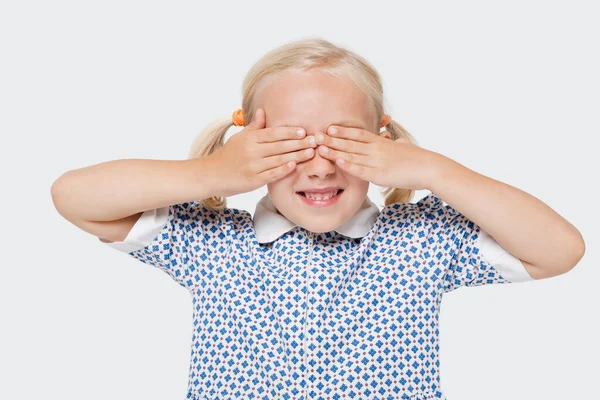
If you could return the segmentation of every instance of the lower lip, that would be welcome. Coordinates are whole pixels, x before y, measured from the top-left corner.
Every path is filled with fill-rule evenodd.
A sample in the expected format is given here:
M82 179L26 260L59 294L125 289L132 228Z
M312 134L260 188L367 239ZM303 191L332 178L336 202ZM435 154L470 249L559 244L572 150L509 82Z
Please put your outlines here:
M301 195L297 193L298 196L307 204L313 207L326 207L335 204L344 192L345 191L342 191L334 197L326 200L318 200L310 199Z

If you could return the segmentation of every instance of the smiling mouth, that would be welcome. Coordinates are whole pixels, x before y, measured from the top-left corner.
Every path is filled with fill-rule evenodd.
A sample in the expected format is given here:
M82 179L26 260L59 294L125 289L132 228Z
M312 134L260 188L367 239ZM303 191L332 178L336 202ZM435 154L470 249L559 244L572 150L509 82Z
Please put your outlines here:
M335 196L331 197L329 200L333 199L340 195L344 190L345 189L338 189L337 194L336 192ZM305 195L307 194L301 191L296 193L303 197L307 197L305 198L312 200L317 200L315 199L311 199Z
M345 189L339 189L337 192L332 198L334 198L341 194L344 190ZM308 198L305 193L306 192L300 191L296 193L306 198Z

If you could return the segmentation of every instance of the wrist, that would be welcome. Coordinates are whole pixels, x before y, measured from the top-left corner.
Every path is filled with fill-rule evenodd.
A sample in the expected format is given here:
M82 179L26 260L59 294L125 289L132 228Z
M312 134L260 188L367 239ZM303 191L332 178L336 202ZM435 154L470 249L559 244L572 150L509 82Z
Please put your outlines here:
M424 186L424 188L436 194L438 189L445 179L444 175L444 171L448 169L449 165L452 161L451 159L439 153L430 150L426 158L426 176Z
M220 186L221 182L218 178L218 174L215 173L216 168L213 164L212 158L208 156L201 157L187 160L189 175L189 182L193 190L195 200L201 200L213 197L217 197L222 196L222 189Z

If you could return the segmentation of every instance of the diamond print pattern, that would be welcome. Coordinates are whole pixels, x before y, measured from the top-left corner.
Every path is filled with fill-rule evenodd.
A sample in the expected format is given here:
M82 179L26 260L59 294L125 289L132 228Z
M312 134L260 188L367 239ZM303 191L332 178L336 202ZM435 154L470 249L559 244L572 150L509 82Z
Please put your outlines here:
M438 317L442 295L460 287L509 282L480 256L477 241L480 228L432 193L416 203L394 203L383 208L371 230L364 238L354 239L336 232L314 233L297 226L270 243L259 243L256 238L251 213L231 207L221 211L207 210L198 201L170 206L168 223L146 248L130 253L134 257L165 272L191 293L193 305L193 330L187 399L406 399L415 400L446 399L440 387L439 366Z

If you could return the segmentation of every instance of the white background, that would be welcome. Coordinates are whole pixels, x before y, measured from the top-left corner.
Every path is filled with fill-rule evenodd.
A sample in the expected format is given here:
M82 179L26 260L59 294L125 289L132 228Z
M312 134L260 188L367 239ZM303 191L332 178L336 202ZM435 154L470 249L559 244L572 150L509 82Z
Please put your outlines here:
M183 159L201 127L241 107L241 82L248 69L264 52L292 40L316 35L361 54L377 68L384 82L387 112L414 134L421 146L443 154L476 171L519 188L544 201L583 232L587 248L584 258L571 273L543 281L460 289L444 297L441 319L441 385L449 400L488 399L598 399L598 278L598 144L600 107L599 12L595 1L409 2L389 1L215 2L119 1L4 1L0 9L0 129L2 136L2 232L1 284L0 399L183 399L186 392L192 331L192 302L187 292L164 273L108 247L62 218L52 204L50 185L65 171L117 158ZM254 211L255 203L266 192L266 188L228 199L228 206ZM371 185L370 198L382 208L379 188Z

